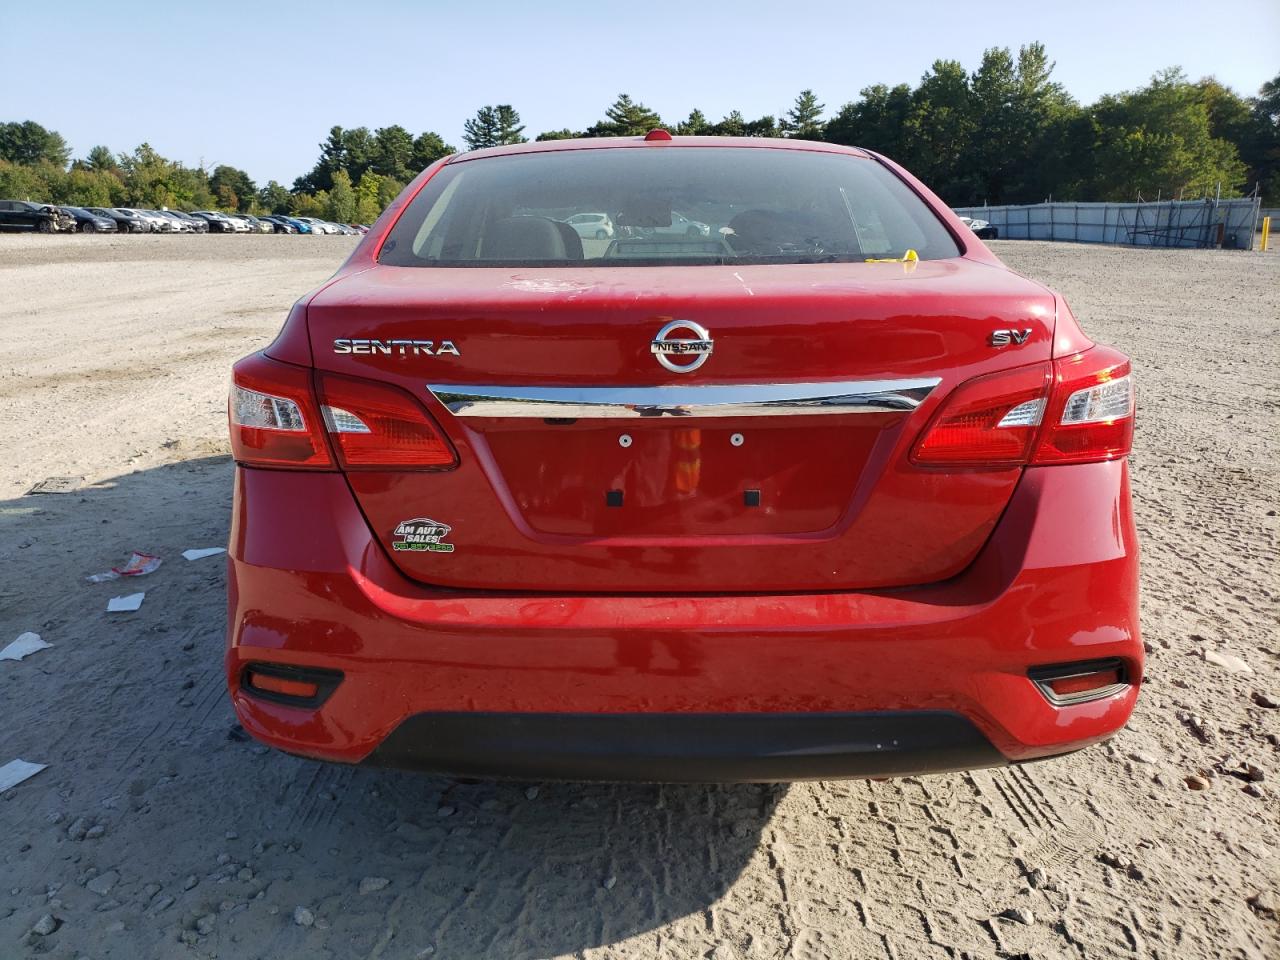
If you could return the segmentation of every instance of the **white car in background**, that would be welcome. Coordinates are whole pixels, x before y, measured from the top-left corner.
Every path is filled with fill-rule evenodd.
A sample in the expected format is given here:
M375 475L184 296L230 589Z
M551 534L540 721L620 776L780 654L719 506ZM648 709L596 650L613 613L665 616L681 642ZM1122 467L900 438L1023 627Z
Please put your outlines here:
M327 222L316 218L300 216L293 217L304 222L311 226L313 234L334 234L338 232L335 226Z
M146 223L150 232L176 232L176 228L173 222L156 211L148 209L136 208L119 208L134 214Z
M230 222L235 233L248 233L254 231L254 227L247 221L233 214L226 214L226 219Z
M614 225L607 213L598 213L588 212L574 215L563 221L573 228L580 238L602 240L612 238L615 233Z

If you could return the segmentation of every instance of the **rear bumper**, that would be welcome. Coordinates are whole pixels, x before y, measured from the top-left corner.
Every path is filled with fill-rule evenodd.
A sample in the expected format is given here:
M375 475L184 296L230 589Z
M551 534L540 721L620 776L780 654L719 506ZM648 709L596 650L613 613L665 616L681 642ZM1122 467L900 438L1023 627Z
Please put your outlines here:
M571 780L698 782L748 782L906 775L1003 765L1005 758L969 720L958 713L939 711L890 711L861 713L741 714L422 713L405 719L366 759L366 763L477 777L514 777Z
M1137 545L1130 508L1126 462L1028 469L988 544L964 574L933 586L870 592L688 596L516 595L434 589L409 581L390 565L340 475L238 469L230 551L228 681L238 718L253 737L282 749L326 760L395 764L470 775L665 780L762 780L917 773L1052 756L1107 738L1122 726L1133 709L1143 666L1137 615ZM1033 667L1104 658L1122 659L1131 683L1104 699L1064 706L1052 704L1026 676ZM255 661L342 671L343 679L320 706L303 708L262 699L240 686L244 668Z

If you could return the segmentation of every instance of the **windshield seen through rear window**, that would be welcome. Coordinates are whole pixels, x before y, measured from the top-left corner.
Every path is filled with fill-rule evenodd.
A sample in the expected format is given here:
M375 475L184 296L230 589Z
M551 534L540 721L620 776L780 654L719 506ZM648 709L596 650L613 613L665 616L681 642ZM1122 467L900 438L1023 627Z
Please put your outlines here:
M890 171L874 160L843 154L762 148L702 147L584 149L487 157L448 164L429 181L400 217L382 247L380 263L404 266L576 266L850 262L904 257L911 250L922 260L958 256L957 243L924 202Z

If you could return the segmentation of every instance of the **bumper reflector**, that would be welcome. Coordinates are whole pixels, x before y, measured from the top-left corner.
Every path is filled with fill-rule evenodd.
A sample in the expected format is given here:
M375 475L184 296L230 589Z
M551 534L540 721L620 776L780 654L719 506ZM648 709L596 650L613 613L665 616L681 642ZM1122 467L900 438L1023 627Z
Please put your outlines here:
M1119 692L1128 686L1127 672L1123 661L1115 659L1036 668L1030 671L1030 677L1048 700L1055 705L1070 705L1102 698Z
M264 663L252 663L245 666L241 678L241 688L246 692L260 699L293 706L313 708L322 704L342 680L342 674L337 671Z

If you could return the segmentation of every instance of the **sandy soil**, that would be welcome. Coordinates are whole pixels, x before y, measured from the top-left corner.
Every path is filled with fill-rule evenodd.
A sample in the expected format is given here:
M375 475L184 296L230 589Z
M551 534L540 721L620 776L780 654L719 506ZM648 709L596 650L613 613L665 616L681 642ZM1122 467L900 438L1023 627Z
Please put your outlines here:
M1280 254L1154 251L1029 243L995 244L1010 264L1063 290L1092 334L1132 353L1141 383L1134 494L1145 550L1143 618L1151 653L1149 681L1131 727L1109 744L1031 767L893 781L802 784L787 788L464 784L412 774L317 765L246 743L234 725L220 673L224 618L222 561L184 562L181 550L225 543L230 498L222 406L229 362L272 338L291 301L328 275L352 246L345 238L267 237L0 237L0 647L28 629L55 645L20 662L0 662L0 764L17 755L50 767L0 797L0 956L148 958L898 957L1280 957L1280 711L1261 705L1280 696L1276 509L1280 482ZM164 567L136 584L147 597L137 614L105 615L106 599L128 589L83 579L122 561L133 548L163 555ZM30 486L49 476L84 477L73 494L28 497ZM1244 659L1253 672L1236 674L1204 658L1222 651ZM1232 774L1248 762L1265 776L1258 784Z

